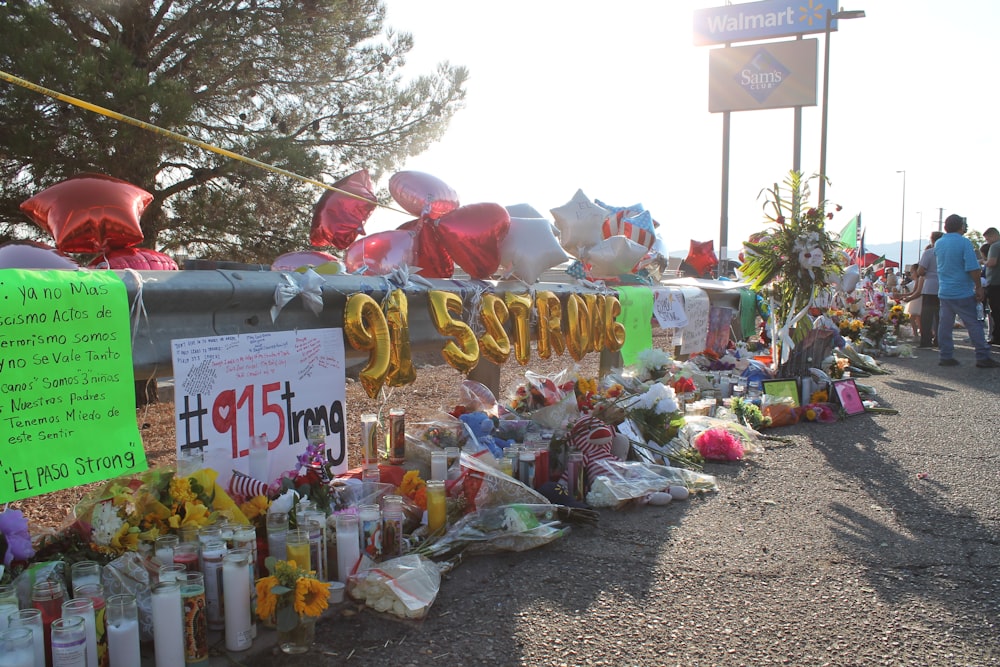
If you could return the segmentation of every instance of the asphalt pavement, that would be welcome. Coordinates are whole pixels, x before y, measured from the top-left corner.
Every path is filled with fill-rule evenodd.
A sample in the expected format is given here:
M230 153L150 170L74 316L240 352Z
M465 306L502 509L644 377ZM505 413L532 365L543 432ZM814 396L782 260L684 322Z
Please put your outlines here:
M268 667L303 665L354 665L404 667L415 665L676 665L680 666L797 665L999 666L1000 473L998 469L1000 369L976 369L965 335L956 331L958 368L938 367L936 350L917 350L918 358L881 358L890 375L858 379L876 389L878 403L900 414L863 414L832 424L807 423L767 431L790 441L766 443L766 452L744 462L705 466L718 480L720 491L665 506L602 511L599 526L579 528L549 546L527 552L471 557L446 576L428 617L420 622L401 621L347 604L334 610L317 625L317 643L307 655L289 657L275 652L265 635L246 656L216 656L212 663Z

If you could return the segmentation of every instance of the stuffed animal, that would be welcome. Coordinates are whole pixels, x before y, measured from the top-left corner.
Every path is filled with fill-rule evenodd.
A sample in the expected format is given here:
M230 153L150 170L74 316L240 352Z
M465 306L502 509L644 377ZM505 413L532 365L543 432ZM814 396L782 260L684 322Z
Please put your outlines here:
M476 411L459 415L459 418L468 428L481 446L486 448L497 458L502 458L504 449L511 443L492 435L495 425L492 418L485 412Z
M588 489L596 478L601 475L607 474L608 470L602 463L608 460L622 460L611 452L616 433L610 426L601 420L593 417L588 417L576 422L569 433L567 441L569 447L582 452L586 471L586 485ZM560 484L568 486L568 472L560 480Z

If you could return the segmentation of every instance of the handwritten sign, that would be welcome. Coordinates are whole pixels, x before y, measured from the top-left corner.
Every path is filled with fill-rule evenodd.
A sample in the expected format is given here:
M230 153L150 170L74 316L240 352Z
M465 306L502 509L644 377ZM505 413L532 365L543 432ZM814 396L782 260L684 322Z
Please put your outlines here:
M0 269L0 478L0 502L7 502L145 470L147 463L136 419L127 291L123 282L112 272Z
M258 480L270 484L284 472L298 467L297 457L306 452L306 431L309 425L322 425L326 431L326 460L336 475L348 469L345 415L345 355L342 329L314 329L172 340L172 353L175 382L175 418L179 461L194 451L204 454L204 465L219 472L218 483L226 489L234 471L250 475L250 437L266 434L268 446L265 467L267 479ZM255 477L266 476L255 470Z
M660 327L670 329L683 328L687 323L687 315L684 308L684 300L680 290L673 288L658 288L653 290L654 294L654 315Z
M710 310L710 302L707 295L699 289L683 288L685 303L685 311L688 317L688 323L682 330L681 354L693 354L701 352L705 349L707 340Z

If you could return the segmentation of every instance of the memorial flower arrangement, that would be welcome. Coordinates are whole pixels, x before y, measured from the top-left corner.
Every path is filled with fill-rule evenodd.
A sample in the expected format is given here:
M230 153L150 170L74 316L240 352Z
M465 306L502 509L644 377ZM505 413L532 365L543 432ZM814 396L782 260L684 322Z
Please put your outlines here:
M792 171L782 184L767 190L768 196L764 205L765 216L771 226L768 230L754 234L744 245L745 260L739 271L754 291L770 292L773 302L772 325L775 332L774 343L783 348L783 356L787 356L795 342L801 341L811 327L811 320L806 315L819 290L838 283L846 261L837 237L827 231L826 225L834 214L826 211L827 201L810 207L805 204L810 199L809 179L804 179L800 173Z
M411 470L405 473L398 488L399 495L409 499L418 507L422 510L426 510L427 506L426 486L426 482L421 478L418 470Z
M270 574L257 580L256 585L257 601L256 610L259 617L264 618L274 617L278 631L285 632L293 630L301 621L302 617L317 618L328 607L329 585L318 580L314 571L309 571L298 567L294 560L278 560L273 557L267 557L265 564Z

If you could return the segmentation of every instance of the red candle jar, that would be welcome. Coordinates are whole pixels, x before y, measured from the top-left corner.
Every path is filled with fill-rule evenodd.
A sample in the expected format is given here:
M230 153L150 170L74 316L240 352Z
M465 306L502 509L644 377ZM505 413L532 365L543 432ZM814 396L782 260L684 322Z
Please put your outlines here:
M52 667L51 638L51 627L53 622L62 617L62 604L65 599L65 591L61 582L49 580L35 582L32 588L32 607L41 611L45 639L46 653L46 667Z

